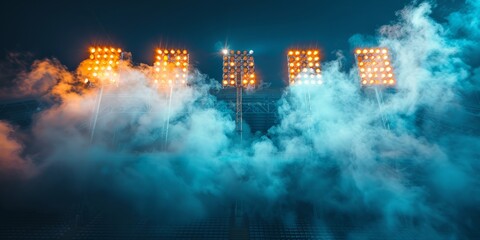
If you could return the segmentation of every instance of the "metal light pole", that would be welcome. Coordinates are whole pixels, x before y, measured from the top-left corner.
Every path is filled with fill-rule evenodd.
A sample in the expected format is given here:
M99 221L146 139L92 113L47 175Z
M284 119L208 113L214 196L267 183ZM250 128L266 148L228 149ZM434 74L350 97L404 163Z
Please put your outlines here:
M236 105L235 116L236 130L240 137L240 141L243 141L243 93L243 89L249 87L253 87L257 84L254 65L253 50L245 51L237 51L226 49L222 50L223 56L223 75L222 86L225 88L229 88L236 87Z
M356 62L359 72L362 88L373 88L381 116L382 126L386 129L390 129L387 117L384 115L383 90L385 88L394 87L396 82L394 76L388 49L384 48L357 48L354 53Z
M357 48L354 53L356 62L359 72L362 89L373 88L380 113L383 128L390 131L390 125L387 117L384 112L385 107L384 105L383 96L384 90L395 87L396 82L393 71L389 50L385 48ZM398 171L397 161L394 159L394 167L395 171Z
M97 47L99 46L89 48L89 57L82 66L81 71L85 78L83 82L88 86L100 86L100 88L96 98L91 124L90 141L92 143L94 138L97 122L103 96L104 86L111 84L118 83L118 66L124 55L124 53L120 48L108 47Z
M187 81L189 65L189 54L187 50L175 49L156 49L155 54L155 58L153 70L154 85L158 86L160 91L168 91L167 96L167 100L168 104L164 127L164 149L166 150L168 146L169 129L171 114L172 99L174 91L173 92L175 86L182 86L186 85Z

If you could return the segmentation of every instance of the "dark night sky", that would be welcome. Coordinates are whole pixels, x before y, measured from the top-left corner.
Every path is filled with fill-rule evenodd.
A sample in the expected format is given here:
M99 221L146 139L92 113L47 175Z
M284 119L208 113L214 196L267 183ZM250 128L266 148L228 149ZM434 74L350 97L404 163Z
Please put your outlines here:
M351 51L348 40L354 34L374 35L378 27L396 20L395 13L409 3L409 0L397 0L393 1L379 0L351 1L342 0L328 1L240 1L236 0L220 1L178 1L133 2L123 3L119 1L107 2L65 1L57 3L46 1L18 1L11 3L4 1L0 4L2 58L9 52L32 52L37 58L50 57L57 58L70 69L74 69L80 61L87 57L87 47L92 44L113 44L131 52L135 62L152 63L153 49L159 46L186 48L190 50L192 64L208 75L218 79L221 75L221 58L218 52L226 42L233 49L254 49L255 59L260 76L263 80L278 85L285 81L286 75L284 54L287 48L292 47L316 46L321 48L327 61L333 59L335 50ZM458 4L455 0L438 1L436 13L448 12L451 6Z

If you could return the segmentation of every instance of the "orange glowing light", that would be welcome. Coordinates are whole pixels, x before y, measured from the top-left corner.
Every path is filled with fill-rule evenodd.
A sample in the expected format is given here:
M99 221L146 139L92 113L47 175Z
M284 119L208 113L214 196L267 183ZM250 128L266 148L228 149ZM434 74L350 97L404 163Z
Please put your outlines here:
M361 86L373 86L378 85L391 86L395 84L394 75L391 66L390 57L387 49L383 48L364 48L362 49L358 49L354 51L359 71L360 80ZM368 74L364 74L365 71Z
M121 49L116 50L116 48L104 46L102 47L96 46L98 47L90 47L88 53L89 51L89 59L83 62L79 70L82 75L86 76L85 83L90 82L95 85L98 81L102 84L108 83L108 82L112 83L117 81L116 79L118 68L118 61L121 57ZM82 67L85 66L85 68Z
M189 58L187 50L183 49L164 49L164 50L158 48L155 52L155 56L156 62L154 62L154 66L162 65L162 68L154 68L154 78L161 80L158 82L162 83L177 84L182 84L186 83L187 77L187 69ZM162 72L162 74L159 73Z
M296 82L299 84L303 83L308 84L313 84L317 81L312 79L317 79L321 77L320 64L319 50L315 49L308 49L302 50L289 50L296 55L290 54L287 55L288 68L289 76L289 81L291 85Z
M236 50L229 50L229 54L224 54L223 59L223 72L229 74L224 74L222 81L226 81L230 82L230 85L224 87L230 87L234 86L243 87L248 85L249 83L250 76L255 74L254 61L253 54L253 50L242 50L244 51Z

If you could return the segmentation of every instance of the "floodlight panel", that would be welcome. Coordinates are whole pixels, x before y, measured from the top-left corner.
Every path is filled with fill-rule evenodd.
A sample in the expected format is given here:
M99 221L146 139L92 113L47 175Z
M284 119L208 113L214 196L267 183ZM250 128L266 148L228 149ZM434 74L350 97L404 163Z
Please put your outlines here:
M322 77L320 61L321 60L319 50L317 49L292 49L287 52L287 61L288 67L289 81L290 85L297 84L301 85L302 84L323 84Z
M155 60L153 69L154 73L154 82L162 85L167 84L169 85L174 84L186 84L188 76L189 68L189 52L185 49L157 49L155 52Z
M359 48L355 50L355 54L360 80L361 85L366 87L371 86L393 86L397 83L394 75L389 52L387 48Z
M232 50L224 52L223 61L223 70L222 85L225 87L231 87L240 86L244 87L253 86L257 85L257 81L255 71L255 66L253 54L252 50L247 51Z
M122 50L119 48L110 47L106 46L97 46L89 48L89 58L86 62L87 66L85 75L84 83L94 82L101 81L101 82L106 81L115 82L118 77L118 66L121 59Z

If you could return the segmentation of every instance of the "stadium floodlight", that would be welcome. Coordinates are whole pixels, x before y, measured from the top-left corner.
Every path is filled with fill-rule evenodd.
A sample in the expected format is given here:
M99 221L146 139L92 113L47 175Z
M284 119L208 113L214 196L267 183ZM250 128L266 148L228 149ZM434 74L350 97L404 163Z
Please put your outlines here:
M223 56L223 76L222 85L225 87L242 87L255 86L258 82L256 78L255 69L254 59L253 54L253 50L245 51L241 51L227 50L222 50Z
M155 59L153 71L154 71L154 82L158 84L165 85L182 84L186 84L189 70L189 54L187 50L183 49L156 49L155 54Z
M90 136L90 141L93 141L98 117L100 109L104 86L112 84L118 83L118 67L124 56L124 52L119 48L104 46L93 46L88 49L89 54L89 58L81 63L81 67L79 67L80 75L84 77L83 82L86 86L98 86L99 96L96 100L94 111L93 120Z
M372 86L393 86L397 83L395 79L388 49L384 48L359 48L355 50L355 55L359 73L361 85L365 87Z
M292 49L287 52L288 71L289 75L289 81L290 85L298 84L299 85L305 84L306 85L315 85L323 83L322 78L320 63L320 55L318 49L307 49L303 50L299 49Z
M242 92L245 87L253 87L258 84L258 80L256 79L254 59L253 54L253 50L249 50L239 51L223 49L222 51L223 55L223 73L222 84L224 88L232 87L236 88L236 110L235 115L236 129L240 136L240 143L242 140L242 135L243 129L242 125L243 113L242 109L243 101Z
M86 71L82 73L85 76L84 81L85 84L95 84L98 82L105 84L109 82L114 84L118 78L118 66L121 59L122 54L122 50L120 48L94 46L96 47L90 47L89 52L89 59L86 60Z

